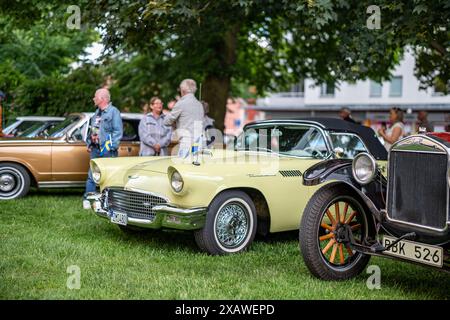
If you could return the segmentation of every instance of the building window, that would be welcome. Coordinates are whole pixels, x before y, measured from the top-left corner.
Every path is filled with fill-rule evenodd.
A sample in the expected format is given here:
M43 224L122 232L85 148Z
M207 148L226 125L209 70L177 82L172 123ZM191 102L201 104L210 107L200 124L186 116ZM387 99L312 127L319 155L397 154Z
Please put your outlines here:
M390 97L401 97L402 95L402 84L403 80L402 76L396 76L391 79L390 88Z
M381 84L371 80L370 83L370 97L381 97L382 95L382 86Z
M299 96L303 97L304 95L304 80L300 80L298 83L292 86L290 91L292 94L292 96Z
M333 97L335 94L335 88L334 83L330 82L325 83L321 84L320 96L323 97Z

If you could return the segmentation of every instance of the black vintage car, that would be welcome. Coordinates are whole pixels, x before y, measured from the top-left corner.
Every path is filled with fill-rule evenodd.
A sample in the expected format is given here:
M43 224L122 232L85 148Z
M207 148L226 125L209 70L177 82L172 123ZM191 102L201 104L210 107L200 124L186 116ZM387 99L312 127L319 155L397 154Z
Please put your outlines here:
M300 225L300 249L305 263L314 276L328 280L344 280L355 276L363 271L372 255L384 256L413 262L450 272L450 206L449 202L450 170L450 133L431 133L410 136L395 143L389 152L387 165L387 179L383 173L386 169L381 165L369 153L361 153L352 160L333 159L321 162L304 173L303 181L304 185L317 186L323 184L315 193L304 210Z

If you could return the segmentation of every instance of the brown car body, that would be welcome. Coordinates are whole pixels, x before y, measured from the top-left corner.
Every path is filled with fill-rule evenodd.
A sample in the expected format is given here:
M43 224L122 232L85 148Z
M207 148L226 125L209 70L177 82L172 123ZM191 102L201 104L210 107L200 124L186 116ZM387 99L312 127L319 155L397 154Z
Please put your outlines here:
M88 121L93 113L79 113L68 116L78 118L61 132L58 137L40 138L18 138L0 139L0 199L12 199L26 195L24 191L19 188L14 192L10 189L13 184L17 185L21 183L27 184L27 175L29 180L29 185L40 188L60 188L81 187L85 185L90 160L85 141L88 129ZM135 156L139 154L140 143L138 133L138 127L142 114L123 113L122 117L124 128L124 135L119 147L119 156Z

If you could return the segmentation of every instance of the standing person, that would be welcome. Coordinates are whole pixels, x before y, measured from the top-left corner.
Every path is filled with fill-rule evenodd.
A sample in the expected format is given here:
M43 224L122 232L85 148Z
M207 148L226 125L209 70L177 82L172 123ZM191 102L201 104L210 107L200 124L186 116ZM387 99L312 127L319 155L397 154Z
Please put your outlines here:
M216 130L214 126L214 122L215 120L208 116L209 112L209 104L205 101L201 101L204 111L204 118L203 123L205 134L205 143L206 147L208 147L214 142L216 138L215 136Z
M151 112L147 113L141 120L139 124L139 135L141 142L139 156L163 156L168 155L168 147L171 141L171 127L165 126L164 121L165 115L162 114L163 106L161 99L157 97L153 97L150 101L150 108Z
M345 107L344 107L340 109L339 113L339 117L343 120L353 123L357 124L357 122L352 118L351 114L351 110L349 108Z
M197 89L196 82L191 79L186 79L181 82L179 86L181 97L175 105L170 113L166 115L164 122L165 125L170 126L176 123L176 132L180 142L178 155L184 158L188 156L192 145L195 143L201 143L203 128L204 113L202 104L198 101L194 95Z
M214 128L214 122L215 120L210 117L209 116L209 104L205 101L201 101L203 107L204 113L204 120L203 125L204 123L204 129L206 130L210 128Z
M90 155L90 159L101 157L118 157L118 148L123 135L123 127L120 112L110 101L110 94L107 88L103 88L97 90L93 99L95 105L97 109L89 122L90 127L86 141ZM93 180L91 171L89 168L83 203L83 209L90 209L90 205L86 197L89 192L96 192L96 185Z
M416 126L416 132L419 132L420 127L421 128L425 128L426 132L432 132L433 130L433 128L429 122L427 118L428 115L426 111L423 110L418 112Z
M379 135L383 138L385 147L388 151L394 143L400 139L405 136L405 131L403 121L404 114L402 110L398 107L390 108L390 113L389 117L390 119L391 125L389 129L380 128L378 131Z

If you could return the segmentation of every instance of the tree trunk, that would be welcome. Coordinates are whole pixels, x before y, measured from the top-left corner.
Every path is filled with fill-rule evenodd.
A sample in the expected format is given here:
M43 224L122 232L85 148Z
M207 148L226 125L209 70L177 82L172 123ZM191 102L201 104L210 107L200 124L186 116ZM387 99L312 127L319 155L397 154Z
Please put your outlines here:
M202 100L208 102L210 108L209 115L211 117L215 120L215 127L223 132L224 126L224 122L226 109L226 105L230 90L230 77L224 77L222 78L212 75L206 77L204 84L202 86Z
M237 37L240 26L238 25L234 25L225 33L223 39L216 48L216 57L219 59L222 66L222 70L216 70L216 72L206 75L202 90L202 99L209 103L210 109L209 115L215 120L215 127L223 131L227 100L229 96L231 87L231 72L232 66L236 63Z

